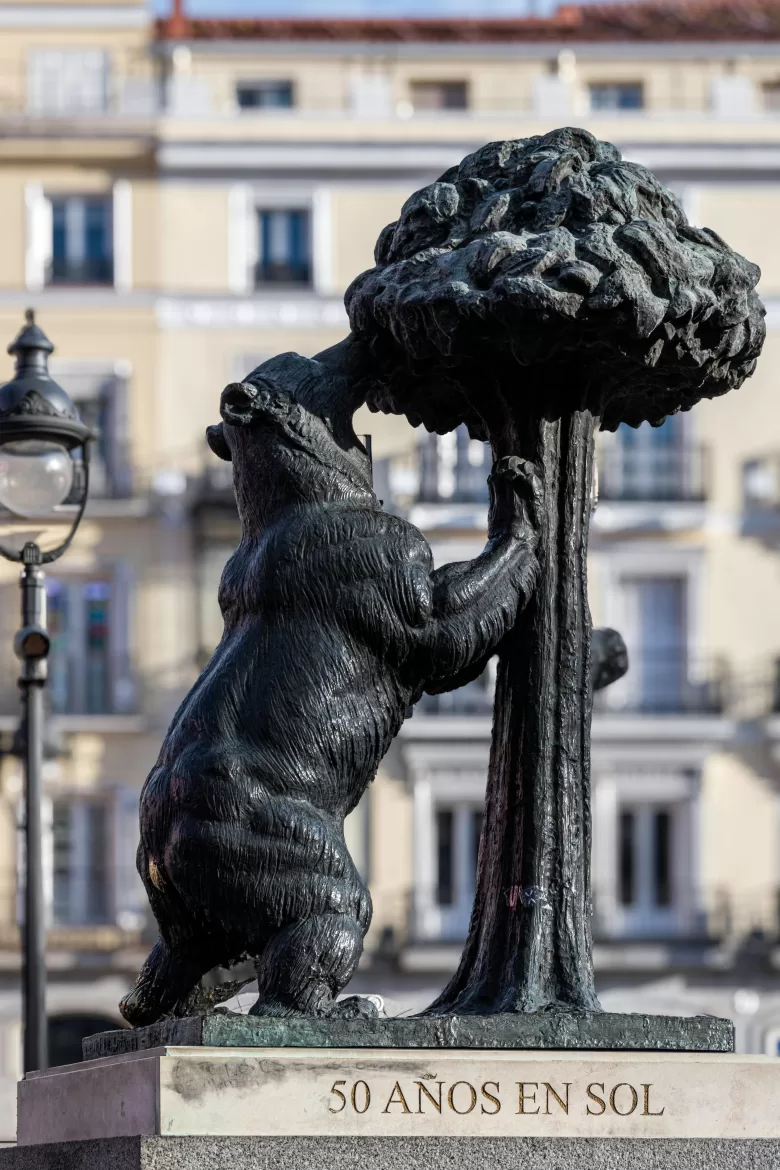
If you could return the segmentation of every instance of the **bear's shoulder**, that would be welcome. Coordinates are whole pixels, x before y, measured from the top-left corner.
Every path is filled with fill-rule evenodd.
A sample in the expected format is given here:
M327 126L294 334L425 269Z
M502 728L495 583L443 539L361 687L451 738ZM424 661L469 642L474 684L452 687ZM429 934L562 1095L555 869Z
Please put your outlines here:
M344 546L354 542L376 542L377 549L383 551L392 561L400 557L427 561L430 557L430 549L422 533L406 520L376 507L369 507L338 501L314 504L297 510L276 527L272 539L279 549L284 548L287 554L300 552L302 546Z

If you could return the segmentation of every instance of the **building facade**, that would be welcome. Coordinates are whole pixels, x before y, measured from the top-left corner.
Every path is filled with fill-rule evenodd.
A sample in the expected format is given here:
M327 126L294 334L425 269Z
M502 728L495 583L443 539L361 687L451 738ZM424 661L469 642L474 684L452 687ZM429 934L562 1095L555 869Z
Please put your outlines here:
M63 1060L84 1033L119 1022L116 1007L154 934L134 867L138 794L172 712L220 637L217 578L239 534L228 469L208 453L203 438L223 385L284 349L311 355L342 338L347 326L342 299L351 278L371 264L375 239L409 194L486 141L539 134L572 121L617 144L626 156L651 167L681 198L692 221L712 227L760 266L770 334L756 375L744 388L663 425L601 436L590 568L593 619L623 631L633 662L628 677L601 696L593 724L594 920L599 988L610 1008L734 1014L742 1049L775 1052L780 1032L778 897L780 882L780 413L775 402L780 332L780 4L691 5L682 16L648 5L561 9L555 17L517 21L153 21L141 0L27 3L0 3L0 336L12 339L29 304L57 346L52 371L99 430L96 485L79 538L49 578L52 734L47 766L50 1009L55 1056ZM352 851L372 886L375 916L356 986L384 993L392 1007L424 1006L454 970L469 920L490 736L491 671L454 695L422 701L407 722L347 830ZM417 433L404 420L361 413L355 427L372 435L377 494L425 531L438 563L475 555L485 539L487 451L461 431L439 438ZM18 825L22 777L12 746L19 713L11 646L18 608L14 570L0 561L1 730L4 738L0 802L0 1116L10 1118L19 1060Z

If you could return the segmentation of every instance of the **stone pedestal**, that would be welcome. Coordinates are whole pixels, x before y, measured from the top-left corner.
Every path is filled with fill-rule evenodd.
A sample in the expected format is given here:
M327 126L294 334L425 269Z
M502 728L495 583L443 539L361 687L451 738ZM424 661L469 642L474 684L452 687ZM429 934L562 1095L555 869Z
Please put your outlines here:
M707 1170L776 1170L780 1165L780 1141L767 1140L607 1139L414 1137L410 1138L334 1137L243 1138L237 1137L140 1137L73 1142L0 1150L1 1170L487 1170Z
M780 1060L710 1053L632 1053L435 1050L278 1049L167 1047L30 1074L19 1086L18 1139L20 1147L100 1139L148 1137L172 1138L343 1139L464 1140L587 1139L636 1141L659 1139L780 1139Z

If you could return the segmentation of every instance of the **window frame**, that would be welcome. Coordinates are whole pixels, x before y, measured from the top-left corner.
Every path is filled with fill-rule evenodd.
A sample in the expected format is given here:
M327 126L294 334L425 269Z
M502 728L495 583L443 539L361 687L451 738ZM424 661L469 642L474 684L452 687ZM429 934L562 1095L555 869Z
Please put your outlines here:
M275 205L266 206L255 200L254 210L257 245L256 250L257 257L254 268L254 291L281 288L312 289L314 282L314 226L311 206L303 206L293 203L287 207ZM274 227L270 217L288 216L287 233L291 244L289 257L283 262L264 259L264 252L272 250ZM305 275L300 278L282 275L261 280L258 273L263 266L269 269L276 267L282 272L292 273L297 266ZM292 254L302 242L301 254L304 258L298 261Z
M591 113L613 113L620 114L641 112L647 110L646 95L646 85L644 80L590 81L586 82L588 101L588 108ZM593 101L596 91L608 92L613 90L616 94L621 90L634 90L639 96L639 104L621 104L619 100L615 103L603 104Z
M407 84L408 98L411 107L415 115L422 114L426 115L455 114L467 112L472 108L471 97L471 84L469 78L456 78L410 78ZM463 103L448 104L446 97L442 105L420 105L415 99L417 93L426 88L432 92L438 87L443 94L449 89L451 94L460 89L463 99Z
M51 207L51 239L48 263L44 271L44 287L56 289L91 287L115 287L116 273L114 215L114 192L75 192L53 193L44 195ZM84 234L81 243L84 253L81 261L84 275L59 278L55 276L55 266L60 258L56 254L56 239L58 231L58 204L63 204L64 230L64 249L65 255L61 258L66 268L72 262L76 271L76 261L70 261L68 254L68 232L73 233L78 225ZM88 213L91 206L102 206L104 217L102 231L105 253L95 257L88 256ZM91 260L97 265L105 265L106 276L90 275L88 270Z
M99 115L109 113L111 86L111 57L109 51L93 46L35 46L28 50L26 60L26 111L33 116L58 116L63 117ZM63 92L67 90L75 76L79 76L84 86L85 69L84 65L87 58L100 59L100 66L96 101L71 103L62 100ZM47 57L52 65L56 58L60 58L59 94L54 102L47 101L45 75ZM81 59L81 67L68 74L64 66L75 63ZM40 62L37 73L35 62ZM57 73L56 69L52 69L51 74Z
M699 901L699 838L701 766L673 767L659 761L657 768L646 762L643 755L642 763L627 757L593 769L593 888L597 937L607 940L624 941L704 935L705 917ZM653 896L653 816L667 812L671 818L669 863L670 899L666 905ZM621 863L625 861L622 831L626 813L634 816L635 850L632 860L631 880L634 888L629 902L623 897Z
M704 550L698 547L674 548L665 540L627 541L614 548L597 547L592 557L591 588L597 602L598 623L618 630L626 637L631 617L623 584L626 580L674 578L684 579L685 603L684 621L685 639L685 657L690 675L699 669L702 659L701 649L703 645L706 579ZM598 708L603 713L617 712L624 705L633 685L629 680L630 672L598 695Z
M138 707L138 688L129 647L130 597L129 568L118 563L88 574L65 572L48 575L46 581L49 624L52 636L52 646L49 659L50 675L49 692L54 713L76 718L85 718L134 714ZM96 704L90 702L89 662L95 661L88 644L88 602L101 600L87 597L86 591L102 586L108 590L108 607L106 643L101 656L105 673L103 685L104 702ZM57 709L56 682L58 671L64 671L68 699L62 710ZM59 594L63 596L64 629L57 632L53 616L56 611L53 599ZM62 638L62 649L58 648L58 638Z
M293 78L277 78L237 79L234 84L234 103L241 116L248 114L272 114L287 110L293 110L297 107L296 96L296 84ZM243 105L240 100L239 95L242 90L249 92L253 89L261 92L265 87L270 91L274 86L286 88L289 95L289 102L281 104L267 104Z

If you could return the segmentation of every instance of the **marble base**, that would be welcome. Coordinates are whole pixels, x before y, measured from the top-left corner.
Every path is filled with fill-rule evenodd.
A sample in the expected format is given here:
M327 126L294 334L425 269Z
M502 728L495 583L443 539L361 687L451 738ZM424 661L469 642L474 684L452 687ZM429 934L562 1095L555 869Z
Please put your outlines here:
M0 1150L0 1170L226 1170L365 1170L486 1170L653 1170L776 1170L780 1164L780 1140L750 1140L491 1138L452 1138L290 1137L286 1138L188 1137L138 1137L27 1146Z
M676 1139L780 1138L780 1060L729 1054L468 1051L178 1048L168 1047L29 1074L19 1087L18 1141L21 1146L138 1136L187 1137L459 1138Z
M630 1013L542 1011L534 1013L507 1013L491 1016L461 1016L362 1019L313 1018L285 1019L263 1018L218 1011L208 1015L163 1021L147 1027L109 1031L85 1038L82 1051L86 1060L166 1046L297 1048L484 1049L656 1050L686 1052L734 1052L734 1028L733 1021L710 1016L676 1017Z

